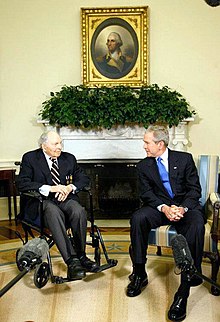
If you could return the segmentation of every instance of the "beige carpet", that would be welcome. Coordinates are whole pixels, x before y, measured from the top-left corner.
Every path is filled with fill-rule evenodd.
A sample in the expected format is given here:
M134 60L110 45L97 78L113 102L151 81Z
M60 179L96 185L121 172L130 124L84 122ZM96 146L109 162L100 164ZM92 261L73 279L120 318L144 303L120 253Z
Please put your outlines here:
M122 248L126 241L124 235L116 241L113 235L110 240L106 242L107 247L111 258L118 259L118 265L101 273L93 274L87 274L86 280L71 282L60 285L54 285L49 280L45 287L41 289L36 288L33 281L34 271L29 272L0 299L0 321L7 322L88 322L160 322L167 321L167 311L172 301L179 282L179 277L174 274L174 266L172 257L168 256L160 257L153 255L149 256L148 264L149 284L142 294L135 298L128 298L125 294L126 287L128 283L128 276L131 270L130 261L127 250ZM220 322L220 297L215 297L210 294L210 285L206 282L202 285L192 289L188 304L186 322ZM15 264L11 263L6 263L0 266L0 290L19 273ZM60 257L57 257L55 251L53 261L54 273L60 275L65 276L66 272L66 268ZM210 264L203 263L203 272L206 276L210 276ZM13 253L16 248L16 244L11 244L10 247ZM1 255L6 254L7 250L1 247Z

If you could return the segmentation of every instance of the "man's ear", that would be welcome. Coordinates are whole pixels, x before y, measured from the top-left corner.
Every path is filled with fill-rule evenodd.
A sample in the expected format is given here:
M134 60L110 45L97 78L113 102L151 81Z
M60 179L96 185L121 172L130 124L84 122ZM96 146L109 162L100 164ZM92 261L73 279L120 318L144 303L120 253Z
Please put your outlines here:
M164 147L164 142L163 141L159 141L159 143L158 144L160 149L163 149Z
M46 152L46 147L44 143L43 142L42 146L41 146L43 151Z

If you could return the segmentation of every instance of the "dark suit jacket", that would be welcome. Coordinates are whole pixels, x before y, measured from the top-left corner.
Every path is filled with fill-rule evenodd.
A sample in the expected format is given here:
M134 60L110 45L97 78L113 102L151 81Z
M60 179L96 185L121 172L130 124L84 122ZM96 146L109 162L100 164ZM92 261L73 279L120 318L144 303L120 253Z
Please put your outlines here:
M20 192L26 192L32 190L39 191L39 188L43 185L53 185L51 173L47 162L44 154L41 149L39 149L32 151L28 152L23 155L18 181L18 188ZM84 187L89 185L90 180L89 179L78 165L75 156L71 154L66 152L62 152L58 160L61 184L64 185L68 184L68 181L72 178L72 183L80 190ZM77 199L77 195L70 193L68 198Z
M175 195L172 200L164 187L160 177L155 158L147 157L138 163L137 167L140 185L139 187L140 191L140 196L144 203L149 206L155 208L164 203L170 206L170 205L174 204L178 206L182 205L189 208L189 210L196 209L202 210L199 200L201 196L201 188L196 167L191 154L184 152L175 151L168 149L169 178L172 189Z

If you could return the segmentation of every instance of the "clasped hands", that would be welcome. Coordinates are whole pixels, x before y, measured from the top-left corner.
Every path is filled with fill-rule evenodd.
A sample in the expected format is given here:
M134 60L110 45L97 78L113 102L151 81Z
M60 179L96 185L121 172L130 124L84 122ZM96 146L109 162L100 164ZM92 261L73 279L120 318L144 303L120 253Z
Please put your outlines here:
M180 219L184 217L184 215L185 211L183 207L179 207L175 205L171 205L171 206L164 205L161 210L166 216L170 221L175 221L175 222L180 220Z
M54 185L56 186L51 186L50 192L55 193L55 198L59 201L61 201L59 202L65 201L68 196L70 192L72 192L73 189L71 185Z

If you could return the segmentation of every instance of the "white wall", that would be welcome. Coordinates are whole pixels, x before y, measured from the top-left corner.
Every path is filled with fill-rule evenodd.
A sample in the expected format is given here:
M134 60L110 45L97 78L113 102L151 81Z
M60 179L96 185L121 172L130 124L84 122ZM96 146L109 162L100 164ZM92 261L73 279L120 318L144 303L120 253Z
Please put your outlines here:
M0 135L1 141L0 166L19 160L24 152L36 148L37 140L43 129L42 125L37 124L38 114L41 108L41 103L48 98L49 92L59 90L61 85L75 85L81 83L81 44L80 7L109 7L109 2L105 0L0 0ZM204 0L150 0L146 1L126 0L112 0L110 5L114 7L133 6L149 6L150 26L150 83L157 83L161 86L167 85L183 94L199 115L191 126L189 151L196 154L206 153L219 154L220 148L220 143L218 139L218 124L220 117L220 43L219 39L220 21L220 7L213 8L207 5Z

